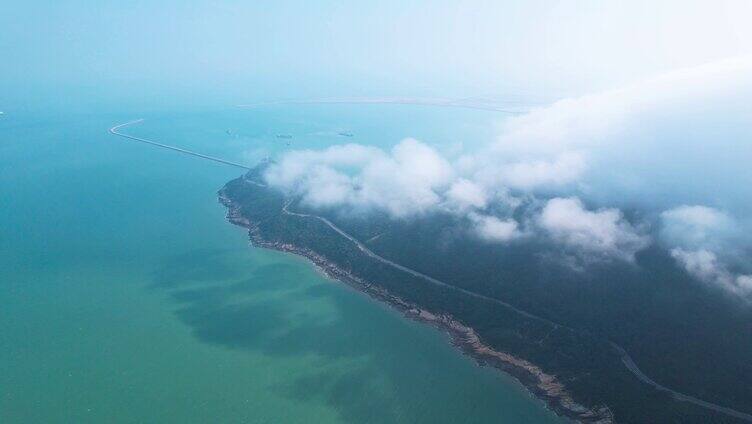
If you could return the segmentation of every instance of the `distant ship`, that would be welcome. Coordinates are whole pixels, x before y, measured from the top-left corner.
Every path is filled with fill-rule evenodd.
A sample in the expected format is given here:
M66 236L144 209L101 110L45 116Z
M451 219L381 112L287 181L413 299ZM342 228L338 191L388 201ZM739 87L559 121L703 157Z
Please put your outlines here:
M354 135L353 133L349 132L339 132L338 135L346 137L353 137Z
M288 134L278 134L277 133L276 138L285 139L291 139L292 137L292 135Z

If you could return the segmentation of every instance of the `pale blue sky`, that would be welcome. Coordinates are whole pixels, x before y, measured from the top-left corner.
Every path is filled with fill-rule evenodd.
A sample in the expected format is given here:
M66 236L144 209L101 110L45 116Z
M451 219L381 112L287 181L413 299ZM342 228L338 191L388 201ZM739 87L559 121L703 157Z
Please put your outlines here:
M712 1L667 0L663 1L403 1L353 2L317 1L246 2L234 1L122 1L46 1L6 2L0 9L0 50L4 56L0 74L0 111L16 104L79 98L149 102L165 100L228 103L274 98L337 95L499 95L515 93L558 97L611 87L667 69L690 66L752 51L752 3L742 0Z

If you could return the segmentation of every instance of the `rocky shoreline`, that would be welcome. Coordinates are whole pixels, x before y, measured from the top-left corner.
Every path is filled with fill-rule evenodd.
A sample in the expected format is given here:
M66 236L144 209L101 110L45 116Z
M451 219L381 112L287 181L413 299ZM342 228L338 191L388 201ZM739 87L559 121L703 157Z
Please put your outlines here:
M431 325L447 333L450 337L452 344L481 364L495 367L514 377L534 395L544 401L550 409L559 415L582 423L600 423L605 424L614 422L612 412L605 406L595 409L591 409L577 403L567 391L564 385L553 375L547 374L538 366L525 360L494 349L484 344L473 329L447 315L433 313L393 295L382 288L363 280L340 268L315 251L290 244L266 240L260 234L256 225L241 214L240 209L221 189L218 194L219 202L227 208L227 219L231 223L247 229L250 241L253 246L291 253L307 258L322 272L330 278L341 281L379 301L384 302L401 312L408 318Z

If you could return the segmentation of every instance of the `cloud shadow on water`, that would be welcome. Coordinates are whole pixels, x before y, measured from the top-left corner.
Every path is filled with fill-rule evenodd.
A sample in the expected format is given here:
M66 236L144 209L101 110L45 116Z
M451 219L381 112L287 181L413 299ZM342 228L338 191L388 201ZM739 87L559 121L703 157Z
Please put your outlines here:
M455 402L464 389L441 383L442 371L456 366L456 356L435 353L436 346L415 337L427 337L427 333L415 331L379 306L341 286L316 275L313 268L282 259L237 262L237 252L203 249L174 257L155 273L152 287L166 290L178 305L176 316L192 329L193 335L203 342L235 350L255 351L271 357L310 357L315 366L270 389L289 399L307 402L321 402L332 407L348 422L425 422L455 418L470 422L483 415L465 402ZM497 399L476 381L466 386L490 409L497 409Z
M296 264L274 262L257 266L247 262L248 270L239 268L232 251L200 249L168 259L162 268L153 274L153 288L166 290L179 306L175 313L180 320L191 328L193 335L203 342L236 350L256 351L272 357L311 356L320 367L299 375L270 389L287 398L306 402L317 401L330 405L347 421L366 421L393 422L396 407L390 394L389 382L392 378L387 368L373 359L379 352L371 336L379 329L372 310L357 310L360 302L346 301L352 295L316 276L311 270ZM344 320L343 316L355 316L364 317L357 326Z

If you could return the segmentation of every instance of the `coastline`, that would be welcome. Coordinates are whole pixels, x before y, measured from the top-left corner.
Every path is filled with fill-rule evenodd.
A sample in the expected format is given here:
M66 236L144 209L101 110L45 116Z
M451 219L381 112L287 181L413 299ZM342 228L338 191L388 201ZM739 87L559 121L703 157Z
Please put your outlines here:
M489 365L506 373L518 381L533 395L544 402L548 408L560 416L582 423L614 423L613 416L610 410L605 406L595 409L590 409L576 402L556 376L547 374L535 364L504 352L498 351L483 343L475 330L446 314L436 314L410 302L405 301L382 288L366 281L340 268L315 251L290 244L266 240L259 233L256 225L241 214L240 209L225 193L223 188L218 193L219 202L227 208L226 218L230 223L248 229L250 243L254 246L294 254L308 259L318 269L329 278L342 282L378 301L384 303L400 312L404 316L409 319L431 325L449 335L452 344L481 365Z

